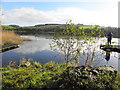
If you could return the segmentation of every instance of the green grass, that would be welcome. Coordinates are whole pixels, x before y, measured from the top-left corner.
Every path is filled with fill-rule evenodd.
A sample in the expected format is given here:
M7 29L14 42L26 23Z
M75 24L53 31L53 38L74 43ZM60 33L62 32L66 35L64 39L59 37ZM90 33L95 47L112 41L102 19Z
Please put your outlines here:
M77 77L75 80L77 70L75 73L72 74L71 69L70 71L68 70L67 72L67 67L71 67L72 68L76 67L75 64L71 63L67 64L69 65L67 66L64 64L57 64L54 62L49 62L45 64L41 64L37 62L34 62L29 60L23 59L23 61L21 61L19 65L17 65L13 62L12 62L7 66L2 68L2 88L3 90L12 89L24 89L26 90L31 88L32 89L48 88L52 88L65 86L68 85L69 87L69 88L73 86L69 85L69 81L74 85L73 81L79 85L83 85L80 83L84 83L82 84L87 85L88 88L89 86L89 84L86 84L91 80L83 79L83 80L79 78L78 76L78 80L82 80L82 82L79 82L77 81ZM111 80L111 77L108 77L108 73L104 72L103 76L97 77L97 79L94 78L94 80L92 82L93 87L95 83L95 86L97 81L99 88L101 88L103 84L101 84L101 81L109 81L110 78ZM110 86L112 84L112 89L110 90L119 90L120 88L120 75L118 72L115 82L116 83L110 82L109 82ZM90 73L86 71L88 73L84 73L84 75L88 75ZM76 88L80 87L78 86L74 87ZM86 87L86 86L82 86L82 87ZM74 70L73 68L72 72ZM106 78L107 76L108 78L108 79Z
M56 64L52 62L49 62L43 65L37 62L33 62L35 63L31 65L33 66L27 67L21 67L22 65L21 63L21 66L17 66L17 67L11 64L11 66L6 67L2 69L3 71L2 76L3 74L2 81L3 88L27 88L25 89L30 88L44 88L49 81L54 77L60 75L66 68L66 66L62 64Z

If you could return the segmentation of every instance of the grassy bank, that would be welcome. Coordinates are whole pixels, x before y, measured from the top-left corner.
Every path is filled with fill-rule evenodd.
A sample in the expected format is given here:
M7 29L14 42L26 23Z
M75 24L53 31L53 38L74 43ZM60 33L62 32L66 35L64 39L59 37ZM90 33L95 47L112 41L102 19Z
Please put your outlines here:
M13 44L20 44L21 42L30 40L31 39L22 38L18 35L16 34L12 31L8 31L2 30L4 31L0 31L0 45Z
M27 60L24 59L19 65L17 65L13 62L12 62L6 67L2 68L2 84L3 90L6 89L6 90L11 88L14 89L24 89L26 90L31 89L50 88L54 88L66 90L74 90L72 89L79 90L99 90L97 89L104 90L119 90L120 88L120 75L119 73L115 74L114 69L113 69L110 67L104 67L106 66L100 67L94 67L96 68L91 67L77 66L77 67L72 63L67 66L64 64L57 64L53 62L49 62L45 64L44 65L37 62L34 62ZM110 71L106 70L110 68Z
M3 70L2 73L3 73L2 77L3 75L2 80L2 87L5 89L10 88L19 89L23 88L24 89L33 88L37 88L37 89L41 88L45 88L48 83L49 82L50 82L52 78L56 76L56 77L60 75L66 68L66 66L61 64L59 64L59 65L52 62L47 63L44 65L41 64L37 62L32 63L32 65L31 65L27 67L27 65L29 65L29 63L26 63L25 65L24 61L18 66L14 65L16 64L11 64L7 67L5 67L1 70Z

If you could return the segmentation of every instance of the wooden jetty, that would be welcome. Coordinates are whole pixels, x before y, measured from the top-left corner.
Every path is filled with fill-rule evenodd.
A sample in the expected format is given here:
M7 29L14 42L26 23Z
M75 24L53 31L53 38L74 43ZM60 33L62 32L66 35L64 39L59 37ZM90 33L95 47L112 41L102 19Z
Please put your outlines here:
M120 53L120 45L100 45L100 48L104 50L105 51L111 51Z
M0 52L4 52L12 49L18 48L20 46L17 44L6 44L8 45L4 45L0 46Z

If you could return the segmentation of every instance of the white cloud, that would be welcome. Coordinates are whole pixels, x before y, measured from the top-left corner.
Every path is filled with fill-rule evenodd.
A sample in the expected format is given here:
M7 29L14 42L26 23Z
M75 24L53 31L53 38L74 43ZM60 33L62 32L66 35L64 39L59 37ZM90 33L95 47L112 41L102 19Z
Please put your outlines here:
M64 23L69 20L71 20L75 23L88 24L94 24L106 26L117 26L118 20L117 22L118 18L118 12L116 7L112 7L108 9L106 9L102 11L91 11L85 10L78 8L68 7L66 8L59 8L55 10L49 11L42 11L31 8L23 8L15 9L8 11L4 11L4 15L2 17L2 24L11 24L28 25L42 24L47 23Z
M44 50L50 50L50 47L49 42L50 44L52 40L41 38L36 37L35 39L38 39L36 40L32 39L35 37L29 36L27 38L33 37L30 39L34 40L29 42L23 42L26 44L21 45L20 48L16 49L15 51L20 53L27 54L38 52ZM29 49L26 49L27 48Z

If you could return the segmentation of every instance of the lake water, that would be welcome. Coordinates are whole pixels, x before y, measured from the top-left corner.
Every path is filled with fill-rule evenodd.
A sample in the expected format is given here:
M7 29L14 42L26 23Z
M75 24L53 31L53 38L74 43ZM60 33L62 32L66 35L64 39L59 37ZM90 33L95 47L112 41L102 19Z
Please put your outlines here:
M50 37L39 36L35 37L36 36L20 36L23 37L32 39L32 41L28 41L21 44L19 48L11 50L1 53L2 55L2 66L7 66L10 61L14 61L18 64L22 58L26 58L26 59L30 58L35 61L37 61L43 64L48 62L50 61L54 61L58 63L64 63L64 58L62 53L56 52L52 50L51 49L49 44L52 42L52 37L48 36ZM95 63L94 61L93 66L107 65L112 66L118 69L118 63L119 57L119 53L113 52L112 52L110 56L110 60L107 62L105 59L105 52L101 51L98 46L97 57L96 59L95 57ZM118 40L117 38L113 38L112 41L113 42L115 42L111 44L118 44ZM83 55L81 60L80 63L81 64L85 63L84 62L85 56ZM99 43L103 44L104 43L100 41L97 43ZM106 38L103 38L101 39L106 41Z

